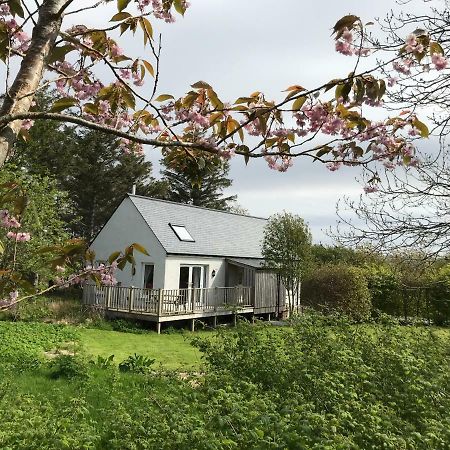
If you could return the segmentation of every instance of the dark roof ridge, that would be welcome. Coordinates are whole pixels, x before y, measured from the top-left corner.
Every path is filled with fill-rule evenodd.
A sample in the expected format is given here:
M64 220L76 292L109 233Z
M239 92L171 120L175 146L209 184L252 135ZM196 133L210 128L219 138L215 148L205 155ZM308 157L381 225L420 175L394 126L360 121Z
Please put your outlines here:
M210 211L227 214L229 214L256 219L264 220L266 221L269 219L262 217L256 216L243 214L235 212L203 207L189 204L182 203L161 199L133 194L126 194L130 197L135 197L143 199L155 201L181 206L193 208Z

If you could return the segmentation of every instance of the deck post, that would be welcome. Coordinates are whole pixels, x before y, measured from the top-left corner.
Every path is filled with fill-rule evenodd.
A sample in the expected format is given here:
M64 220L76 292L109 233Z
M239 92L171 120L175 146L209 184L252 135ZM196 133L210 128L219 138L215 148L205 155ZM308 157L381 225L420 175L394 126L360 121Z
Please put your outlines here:
M191 288L191 297L192 309L192 313L195 313L195 288Z
M112 288L111 286L107 286L107 290L105 306L105 310L109 310L109 307L111 303L111 292Z
M268 313L268 320L270 323L271 319L271 315L272 314Z
M194 332L195 330L195 319L191 319L191 332Z
M218 308L219 296L218 289L217 285L214 289L214 311L216 312ZM215 325L213 326L216 326L216 322Z
M157 333L158 335L161 334L161 322L157 322Z
M134 289L132 285L130 288L130 289L128 301L128 311L131 312L132 312L134 295Z
M214 315L213 318L213 327L216 328L217 326L217 315Z
M163 290L161 289L159 289L158 296L158 309L157 311L158 317L161 317L163 312Z
M233 315L233 326L236 327L237 323L237 315L236 311Z

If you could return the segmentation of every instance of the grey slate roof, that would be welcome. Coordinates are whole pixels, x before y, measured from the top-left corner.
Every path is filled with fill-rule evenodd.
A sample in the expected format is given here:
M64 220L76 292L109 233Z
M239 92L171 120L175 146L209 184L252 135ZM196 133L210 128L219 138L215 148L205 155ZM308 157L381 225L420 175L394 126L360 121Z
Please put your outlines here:
M178 254L233 257L242 258L261 258L261 246L263 238L263 232L267 219L214 210L129 194L130 199L163 246L167 253ZM168 224L175 225L184 225L196 242L188 242L180 241Z
M231 262L229 263L234 263L238 265L242 265L257 269L260 269L264 267L265 260L264 259L260 259L240 258L228 258L227 261Z

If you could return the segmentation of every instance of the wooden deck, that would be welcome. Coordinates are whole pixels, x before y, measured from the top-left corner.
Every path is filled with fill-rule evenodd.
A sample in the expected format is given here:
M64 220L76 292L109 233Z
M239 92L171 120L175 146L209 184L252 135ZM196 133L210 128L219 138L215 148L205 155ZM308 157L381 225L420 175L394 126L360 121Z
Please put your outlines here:
M251 313L255 313L254 288L240 286L232 287L198 288L168 290L164 289L145 289L132 287L100 286L92 284L85 284L83 291L83 304L101 307L107 315L115 317L131 318L156 322L159 333L162 323L179 320L191 320L193 325L194 319ZM274 307L271 312L276 312Z

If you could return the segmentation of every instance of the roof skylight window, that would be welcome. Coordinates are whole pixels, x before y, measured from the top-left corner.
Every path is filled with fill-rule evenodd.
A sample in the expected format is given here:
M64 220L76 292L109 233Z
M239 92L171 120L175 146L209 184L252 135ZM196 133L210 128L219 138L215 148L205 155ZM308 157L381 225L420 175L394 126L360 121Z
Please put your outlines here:
M169 223L169 225L172 229L180 241L191 242L195 242L194 238L191 235L188 231L185 226L179 225L174 225Z

